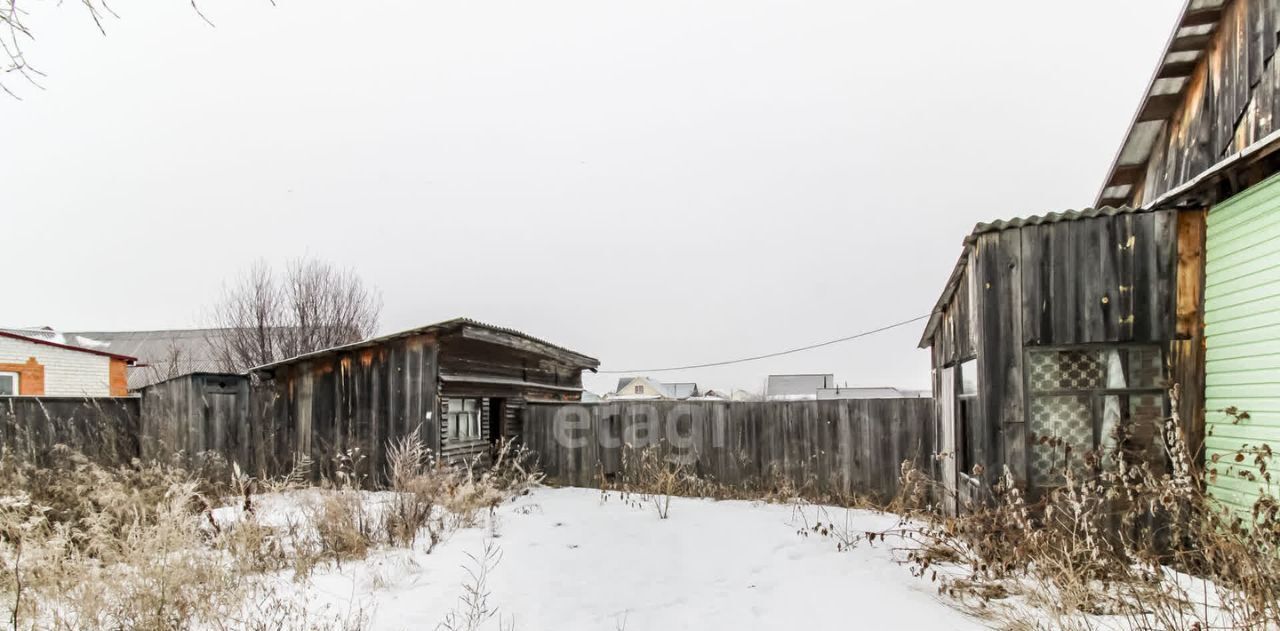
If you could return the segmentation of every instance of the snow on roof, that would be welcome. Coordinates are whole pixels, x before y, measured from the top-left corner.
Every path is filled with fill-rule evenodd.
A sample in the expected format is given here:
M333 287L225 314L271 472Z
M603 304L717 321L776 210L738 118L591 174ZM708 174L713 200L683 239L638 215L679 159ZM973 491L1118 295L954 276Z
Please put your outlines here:
M66 336L82 346L131 355L139 358L140 366L129 373L129 389L136 390L167 378L195 373L215 373L226 372L226 368L219 356L218 347L222 339L234 331L226 328L208 328L204 329L172 329L129 331L88 331L66 332Z
M68 343L66 336L51 329L0 329L0 336L45 345L124 360L130 364L134 364L138 361L136 357Z

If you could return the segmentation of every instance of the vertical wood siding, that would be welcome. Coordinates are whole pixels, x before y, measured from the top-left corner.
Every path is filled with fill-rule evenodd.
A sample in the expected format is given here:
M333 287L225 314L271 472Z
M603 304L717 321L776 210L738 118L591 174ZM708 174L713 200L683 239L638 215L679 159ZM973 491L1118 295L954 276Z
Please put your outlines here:
M911 460L920 470L928 470L932 452L933 405L930 399L888 399L781 402L711 402L643 401L567 405L535 404L528 406L524 430L525 444L535 453L552 481L573 486L597 486L600 475L612 476L620 470L623 445L641 445L659 442L663 455L685 455L691 460L690 469L697 475L731 485L756 485L778 475L818 492L889 499L897 492L901 462ZM561 436L581 438L579 445L566 445Z
M249 379L238 375L216 375L195 373L149 386L142 391L141 446L143 459L169 459L179 455L188 464L194 464L196 458L207 452L216 452L231 462L237 463L245 471L250 471L255 460L254 452L261 447L254 442L249 425Z
M955 423L954 401L944 400L942 393L954 393L954 383L941 383L944 370L976 355L981 430L972 435L973 446L989 483L1008 465L1016 480L1026 482L1029 443L1023 359L1026 347L1108 343L1159 343L1165 349L1170 377L1181 381L1183 389L1182 416L1194 443L1199 433L1199 410L1204 409L1199 376L1204 374L1200 326L1204 221L1203 211L1163 211L1114 214L1028 225L979 234L972 237L960 282L931 337L937 417Z
M259 470L275 476L290 471L296 454L306 454L316 475L333 475L337 456L357 450L363 457L355 472L376 483L385 472L385 451L388 441L416 432L427 447L438 452L440 445L437 398L436 341L432 338L421 336L395 340L379 346L354 350L282 367L272 379L253 389L251 423L265 445L271 445L255 462Z
M139 419L141 415L139 399L132 397L0 397L0 443L10 456L22 462L47 464L50 449L57 445L65 445L82 453L94 461L108 465L125 464L141 456Z

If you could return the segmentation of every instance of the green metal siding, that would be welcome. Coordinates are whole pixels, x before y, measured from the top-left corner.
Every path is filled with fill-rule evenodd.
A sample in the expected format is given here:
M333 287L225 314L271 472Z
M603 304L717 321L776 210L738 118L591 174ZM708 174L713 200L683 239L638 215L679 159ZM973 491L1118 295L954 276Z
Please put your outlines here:
M1236 454L1243 448L1269 445L1280 451L1280 176L1275 176L1210 209L1207 222L1205 305L1206 360L1206 470L1218 474L1209 476L1208 491L1223 504L1242 511L1249 509L1262 491L1276 495L1276 484L1268 486L1250 455L1241 462L1235 462ZM1248 413L1250 418L1237 422L1223 411L1233 406Z

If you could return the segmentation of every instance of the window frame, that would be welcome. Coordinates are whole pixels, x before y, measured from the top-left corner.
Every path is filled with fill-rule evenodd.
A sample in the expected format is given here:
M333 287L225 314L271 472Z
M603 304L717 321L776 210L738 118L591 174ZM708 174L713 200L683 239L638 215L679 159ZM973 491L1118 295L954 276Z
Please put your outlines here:
M443 433L444 440L458 442L483 440L483 408L485 399L482 397L466 396L446 397L445 429ZM474 433L469 432L465 435L458 431L462 426L458 421L459 416L471 412L466 426L469 430L473 428ZM471 410L465 410L465 403L469 401L475 402L475 407ZM455 402L459 403L459 406L455 407Z
M1124 397L1154 395L1160 398L1161 419L1166 419L1171 413L1171 403L1168 393L1168 367L1165 363L1169 352L1166 343L1158 342L1100 342L1069 344L1024 345L1022 358L1023 402L1023 419L1025 426L1026 479L1029 486L1035 486L1030 455L1039 438L1033 430L1032 408L1034 399L1041 398L1080 396L1087 398L1091 424L1093 450L1101 449L1105 438L1102 434L1106 397ZM1121 388L1103 387L1083 389L1064 389L1034 390L1031 381L1031 369L1032 355L1039 352L1084 351L1107 351L1112 350L1131 350L1156 351L1159 356L1160 374L1157 385ZM1057 486L1049 484L1039 488L1053 488Z
M0 378L12 377L13 387L13 395L0 395L1 396L21 396L21 374L13 371L0 371Z
M982 425L979 403L979 393L981 389L979 379L977 355L973 355L954 362L955 370L954 403L955 435L956 469L960 480L976 485L980 482L973 474L973 469L979 459L977 453L973 451L972 435L974 427ZM965 389L965 375L972 371L973 388L970 392Z

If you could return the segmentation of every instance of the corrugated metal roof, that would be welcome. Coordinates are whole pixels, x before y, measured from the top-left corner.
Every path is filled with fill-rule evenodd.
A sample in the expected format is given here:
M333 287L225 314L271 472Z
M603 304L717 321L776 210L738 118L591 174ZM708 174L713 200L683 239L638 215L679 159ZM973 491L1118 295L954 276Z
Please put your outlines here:
M1121 215L1153 212L1152 208L1115 207L1105 206L1097 208L1089 208L1022 217L978 223L974 228L963 240L963 250L945 285L942 293L934 307L919 344L919 348L925 348L929 346L932 335L953 295L963 274L973 244L979 236L990 233L1041 225Z
M471 326L519 337L546 347L576 356L583 367L594 371L599 364L598 360L593 358L535 337L514 329L489 324L464 317L460 317L436 323L381 336L371 338L357 342L303 354L295 357L255 367L246 372L250 373L268 370L284 365L316 358L336 353L371 347L402 338L467 326Z
M1126 206L1118 207L1105 206L1098 208L1074 209L1061 212L1052 212L1042 215L1034 215L1004 220L999 220L983 223L978 223L965 240L966 245L970 243L979 235L987 233L1032 226L1100 217L1109 217L1119 215L1149 212L1149 209L1135 208Z

